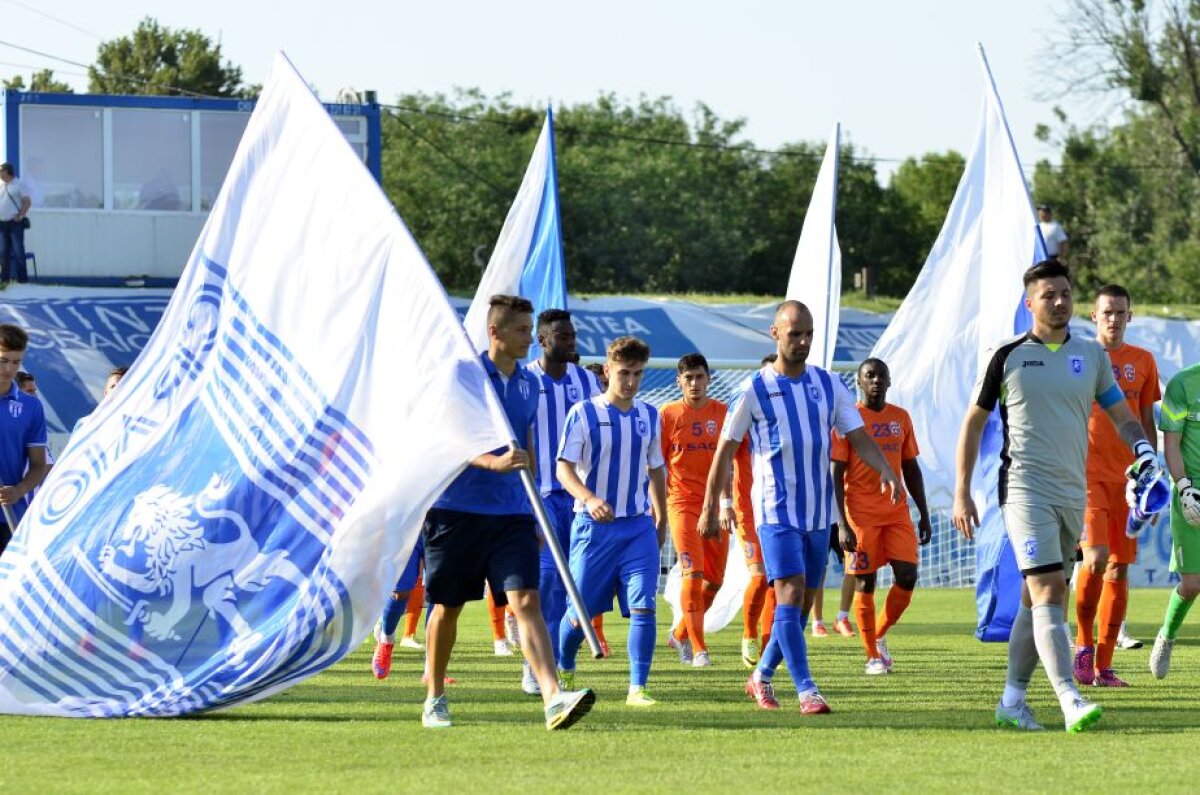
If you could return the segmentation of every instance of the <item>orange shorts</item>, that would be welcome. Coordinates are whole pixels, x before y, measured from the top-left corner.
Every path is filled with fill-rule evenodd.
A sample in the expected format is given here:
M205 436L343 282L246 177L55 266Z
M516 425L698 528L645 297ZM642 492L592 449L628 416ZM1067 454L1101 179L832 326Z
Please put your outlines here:
M1087 488L1087 505L1085 513L1085 524L1080 543L1081 547L1107 546L1109 550L1108 560L1113 563L1128 564L1134 563L1137 558L1137 540L1128 538L1125 533L1129 510L1125 498L1125 484L1108 482L1094 483L1089 481Z
M857 575L873 574L881 567L895 561L907 562L915 564L919 561L916 533L910 520L899 523L863 527L855 526L857 546L854 552L846 554L847 573Z
M672 540L679 559L682 574L686 577L694 571L699 571L707 582L718 583L723 582L728 555L728 536L724 533L719 533L716 539L701 538L698 531L699 511L677 506L668 505L668 517Z

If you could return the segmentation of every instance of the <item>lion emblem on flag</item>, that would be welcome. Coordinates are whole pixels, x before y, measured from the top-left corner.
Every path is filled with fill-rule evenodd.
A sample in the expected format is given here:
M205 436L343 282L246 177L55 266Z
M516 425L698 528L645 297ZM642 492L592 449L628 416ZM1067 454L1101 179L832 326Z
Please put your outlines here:
M115 545L104 545L99 554L99 571L111 582L142 594L130 610L127 623L142 622L148 635L159 640L181 640L177 627L192 614L196 590L209 618L219 618L235 635L228 652L232 661L240 663L246 651L261 640L261 634L254 631L238 610L239 594L263 590L272 580L281 579L301 588L306 578L282 549L263 553L243 516L221 506L221 501L229 492L230 486L215 476L200 494L189 497L159 483L135 496L132 507L119 530ZM207 522L229 523L237 530L233 540L212 541L204 536Z

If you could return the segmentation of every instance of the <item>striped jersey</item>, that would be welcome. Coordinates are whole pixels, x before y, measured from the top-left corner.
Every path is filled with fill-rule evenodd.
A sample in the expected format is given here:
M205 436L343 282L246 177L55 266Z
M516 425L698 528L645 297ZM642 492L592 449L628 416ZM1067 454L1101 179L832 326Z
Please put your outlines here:
M722 438L739 441L749 433L753 473L752 495L756 524L779 524L806 530L823 530L836 521L830 469L831 430L836 428L843 436L864 425L855 405L855 400L839 378L818 367L807 365L800 378L790 378L767 366L746 379L732 398L722 433Z
M540 492L544 496L563 488L556 475L556 455L558 451L567 414L574 405L601 393L602 389L595 374L570 362L562 379L555 379L545 372L538 360L526 366L527 371L539 385L539 397L535 433L536 476Z
M591 491L609 504L617 518L644 515L649 512L648 470L664 466L658 411L653 406L635 398L629 411L622 411L610 404L602 394L573 406L567 416L566 425L557 457L574 465L576 473ZM576 499L575 512L585 511L583 503Z

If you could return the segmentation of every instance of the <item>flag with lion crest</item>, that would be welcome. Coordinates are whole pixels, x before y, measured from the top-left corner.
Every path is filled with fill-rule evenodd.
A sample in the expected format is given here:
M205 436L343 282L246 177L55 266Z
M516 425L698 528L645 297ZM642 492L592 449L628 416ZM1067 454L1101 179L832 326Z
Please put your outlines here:
M0 560L0 712L67 716L170 716L235 705L264 697L329 666L362 642L415 543L422 517L439 492L474 456L505 444L512 435L455 313L408 231L291 64L280 54L249 123L227 179L157 331L118 389L75 432Z

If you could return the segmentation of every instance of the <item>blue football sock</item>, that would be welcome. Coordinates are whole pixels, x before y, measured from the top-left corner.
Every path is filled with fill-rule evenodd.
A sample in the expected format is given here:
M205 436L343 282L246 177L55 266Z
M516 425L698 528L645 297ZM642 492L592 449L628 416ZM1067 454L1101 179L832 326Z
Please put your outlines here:
M790 605L777 605L771 643L778 642L791 675L798 691L802 693L815 688L811 675L807 658L801 608Z
M785 659L781 648L774 633L774 627L777 623L777 618L773 625L771 638L767 645L762 651L757 668L762 679L766 681L771 681L777 668Z
M407 594L404 594L403 598L397 598L394 594L389 600L385 608L382 619L382 631L386 636L390 637L394 636L401 620L405 616L407 605Z
M540 589L540 601L542 615L547 628L554 629L560 627L561 621L566 611L566 591L559 587L557 583L552 583L553 587L544 588ZM552 642L552 648L556 661L559 655L559 643ZM544 586L548 579L544 571L541 581Z
M630 662L630 683L635 686L646 686L653 656L656 630L654 613L633 612L630 617L630 623L628 639L628 651Z
M577 653L585 637L582 627L572 625L569 615L564 615L560 623L558 663L559 667L564 670L575 670Z

